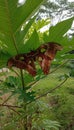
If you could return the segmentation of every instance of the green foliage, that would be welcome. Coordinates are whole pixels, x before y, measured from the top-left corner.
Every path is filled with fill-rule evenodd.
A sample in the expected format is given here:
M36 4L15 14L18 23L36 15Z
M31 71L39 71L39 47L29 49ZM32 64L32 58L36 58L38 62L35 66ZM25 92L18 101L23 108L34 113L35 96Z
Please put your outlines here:
M59 123L59 122L52 120L50 120L48 115L46 114L48 113L50 108L48 104L43 101L45 100L41 101L43 100L40 100L36 101L36 102L29 105L28 104L27 111L30 115L29 114L30 120L32 123L32 130L37 129L35 130L40 130L44 129L49 130L47 129L52 130L54 130L52 129L57 130L58 130L60 126ZM31 107L31 109L28 108Z
M7 66L7 62L10 57L10 55L8 53L1 49L0 52L0 68L2 68L6 66Z
M24 23L25 25L27 21L27 20L31 18L36 10L43 1L44 0L38 0L36 3L35 0L31 1L33 2L27 0L23 5L18 5L18 0L14 0L11 4L11 1L7 0L6 2L3 0L1 0L0 3L1 10L0 13L0 41L2 42L0 46L2 45L4 51L5 49L9 54L13 56L14 55L18 53L20 53L19 48L17 37L18 36L18 39L21 38L22 41L24 37L23 35L22 37L22 33L24 36L26 32L27 33L28 30L31 25L32 24L26 25L25 29L26 28L25 32L23 31L21 31L21 29ZM24 43L23 43L19 43L22 44L23 47ZM20 33L20 37L18 35ZM31 24L33 21L32 19Z
M20 27L24 22L25 20L25 23L27 19L32 15L33 15L34 12L43 1L44 0L38 0L37 2L34 0L31 2L31 0L28 1L28 0L22 5L20 4L19 6L18 1L19 0L13 0L13 2L12 2L8 0L7 1L1 0L0 3L1 7L0 16L1 17L0 20L1 18L0 23L0 32L5 33L3 34L7 33L8 33L8 34L12 32L13 33L15 33Z
M70 73L70 76L74 77L74 69L72 69Z
M40 33L39 29L48 24L50 22L48 20L44 21L44 20L36 22L36 20L34 23L34 21L36 17L35 12L44 0L36 0L38 1L32 0L26 0L25 3L21 4L18 3L18 0L13 0L13 2L10 1L12 0L1 0L0 3L0 68L7 67L7 63L9 58L18 54L30 52L31 50L35 50L42 44L48 42L57 42L61 44L64 48L62 52L61 52L57 55L57 59L61 57L63 57L63 59L68 58L72 58L73 55L67 54L65 53L70 49L68 45L70 44L71 49L73 46L73 42L74 38L69 41L69 40L65 35L64 37L65 34L70 28L74 19L74 17L63 21L59 23L53 27L50 27L48 35L46 31L43 35ZM4 79L0 81L0 92L1 96L2 96L7 93L12 95L6 99L4 103L3 104L1 99L1 104L6 106L9 99L15 95L16 95L16 99L15 103L21 107L10 106L10 104L9 103L8 109L13 110L16 114L17 112L17 116L11 112L11 116L10 120L12 117L11 123L8 124L6 120L5 122L7 123L3 126L3 129L12 129L10 130L17 128L17 130L19 130L19 121L20 123L22 122L24 127L26 127L25 124L28 125L27 122L31 123L32 127L33 130L35 129L40 130L44 129L49 130L54 130L52 129L58 130L59 126L60 126L58 122L53 120L50 120L49 116L47 117L46 111L48 112L50 108L46 102L44 103L39 101L36 105L36 98L40 95L37 91L32 88L34 84L35 83L36 83L41 79L45 77L37 65L38 69L37 76L34 78L28 75L25 71L23 74L21 70L21 77L19 73L20 70L14 68L15 74L18 74L13 76L11 71L3 77ZM60 113L60 117L62 117L62 115L59 108L61 108L63 112L64 108L59 107L57 112L56 108L55 110L58 115L58 110ZM61 79L66 78L68 78L68 75L64 75ZM31 107L29 103L32 103L30 102L34 102L34 103L31 109L30 107ZM64 104L59 100L59 105ZM73 72L71 72L70 76L73 76ZM30 122L29 117L31 117L31 121ZM44 88L46 87L43 84ZM43 87L42 90L40 91L43 91ZM64 53L64 55L61 54ZM67 109L68 108L64 109L67 110ZM60 122L62 122L61 119ZM31 33L29 32L32 31ZM16 110L19 109L21 110ZM58 118L59 120L59 115Z
M30 91L30 87L31 89L30 85L29 87L25 87L23 91L21 81L19 77L9 76L10 77L6 78L5 82L2 83L0 87L1 95L4 95L4 93L8 93L11 92L12 96L17 95L18 95L18 100L22 102L23 100L27 102L25 103L32 101L34 101L35 96L35 92L34 91Z
M74 101L73 100L74 96L70 93L69 95L70 89L68 92L63 92L59 91L61 92L54 94L53 97L52 95L50 99L52 99L52 103L50 100L50 104L52 105L52 111L51 109L52 113L54 113L56 120L57 118L59 122L60 121L62 129L64 130L68 127L67 126L71 127L70 126L71 123L73 128L73 119L74 111L73 113L74 109L73 110L74 106ZM67 89L65 90L67 91ZM74 89L73 90L74 92Z
M27 23L24 23L23 28L22 26L22 30L19 30L16 35L16 40L18 43L18 47L19 49L21 45L22 47L23 41L25 37L28 32L29 29L33 23L36 17L36 14L34 17L27 21Z
M40 29L41 29L45 26L49 24L50 24L50 19L46 18L48 19L43 19L37 20L34 22L29 30L27 38L28 37L30 37L34 30L36 30L39 36L41 42L41 40L43 41L43 32L41 33ZM42 39L41 39L41 38L42 38Z
M34 30L34 31L29 39L29 41L28 39L24 46L25 47L21 49L22 53L24 53L25 51L25 53L30 51L33 50L37 49L40 45L40 43L38 35L36 30ZM25 49L24 50L24 48L25 48Z
M59 128L57 127L61 126L57 123L59 122L48 120L44 119L46 120L41 120L37 122L34 123L32 129L33 130L36 128L38 130L46 129L47 130L59 130Z
M61 39L62 40L63 39L63 35L71 28L72 23L74 19L74 17L71 18L66 20L65 20L59 23L54 26L51 26L49 30L49 35L47 37L43 37L45 38L43 39L47 41L48 38L48 42L51 41L57 42L61 42L62 45Z
M74 19L74 17L71 18L66 20L65 20L50 28L49 33L49 40L50 42L53 38L53 41L57 42L61 42L61 39L63 39L63 35L71 28L72 23Z
M66 35L67 31L71 28L72 23L74 19L74 17L71 18L66 20L65 20L59 23L54 26L51 26L49 30L49 34L48 35L44 33L44 37L43 37L45 42L48 42L46 41L50 42L50 41L59 43L60 44L63 46L63 50L58 53L56 57L56 58L60 60L65 59L73 59L74 57L74 55L68 54L70 53L66 54L66 52L67 52L71 50L72 50L72 49L74 46L74 40L73 36L71 39Z

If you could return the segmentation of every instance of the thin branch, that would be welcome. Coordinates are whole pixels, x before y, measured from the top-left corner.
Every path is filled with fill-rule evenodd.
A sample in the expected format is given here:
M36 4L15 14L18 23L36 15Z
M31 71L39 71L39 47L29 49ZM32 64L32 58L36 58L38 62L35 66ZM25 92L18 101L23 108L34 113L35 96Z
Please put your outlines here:
M35 101L43 97L47 95L49 93L51 93L55 90L59 88L66 82L68 78L67 77L64 81L54 88L45 93L40 96L36 98L35 97ZM0 106L4 106L14 108L23 108L20 106L15 106L4 104L0 104ZM26 105L31 103L34 102L34 101L30 101L32 102L26 103Z
M13 108L7 106L8 108L9 109L10 109L16 113L20 116L22 115Z
M0 106L4 107L8 107L6 108L10 109L16 113L21 116L21 114L13 108L20 108L22 107L15 106L4 104L0 104Z
M45 96L49 93L51 93L55 91L55 90L59 88L66 82L68 78L67 77L64 81L54 88L43 94L35 99L35 101Z
M40 96L36 98L35 99L35 100L28 103L26 104L29 104L45 96L49 93L51 93L55 91L55 90L59 88L66 82L68 78L67 77L64 81L54 88L45 93Z
M22 85L24 91L25 88L24 79L23 74L23 70L20 69L21 77Z
M9 96L8 97L2 104L3 105L14 95L12 94Z
M0 104L0 106L2 106L14 108L21 108L23 107L17 106L16 106L5 104Z

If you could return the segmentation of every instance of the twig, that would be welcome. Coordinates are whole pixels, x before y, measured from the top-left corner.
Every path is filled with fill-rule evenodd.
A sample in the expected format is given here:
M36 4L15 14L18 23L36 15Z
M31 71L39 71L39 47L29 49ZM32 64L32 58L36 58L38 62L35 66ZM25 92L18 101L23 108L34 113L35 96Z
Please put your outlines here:
M14 95L12 94L1 104L3 105Z
M35 101L39 99L45 96L49 93L51 93L55 90L61 87L67 80L66 78L64 81L54 88L43 94L35 99ZM12 110L19 115L22 115L14 109L13 110L14 107L18 108L22 108L23 107L9 105L5 104L0 104L0 106L4 106L7 107ZM33 101L30 102L25 104L28 105L33 102L35 102Z
M21 116L21 114L11 107L7 106L7 107L16 113Z
M38 97L33 101L31 101L28 103L26 104L28 105L33 102L45 96L49 93L51 93L55 90L61 87L67 80L66 78L64 81L54 88L45 93ZM27 114L26 113L26 115L27 115ZM26 116L25 115L25 117L26 117Z
M20 108L22 107L15 106L4 104L0 104L0 106L7 107L7 108L12 110L16 113L21 116L22 115L13 108L17 107L15 108Z
M6 104L0 104L0 106L2 106L14 108L23 108L20 106L14 106Z
M22 84L23 90L25 89L24 80L23 74L23 70L20 69L21 77Z
M35 101L39 99L40 98L44 97L45 96L49 93L51 93L55 90L61 87L67 80L66 78L64 81L54 88L50 90L42 95L36 98Z
M54 88L45 93L40 96L36 98L35 99L35 100L28 103L26 104L29 104L45 96L49 93L51 93L55 90L59 88L66 82L68 78L67 77L64 81Z

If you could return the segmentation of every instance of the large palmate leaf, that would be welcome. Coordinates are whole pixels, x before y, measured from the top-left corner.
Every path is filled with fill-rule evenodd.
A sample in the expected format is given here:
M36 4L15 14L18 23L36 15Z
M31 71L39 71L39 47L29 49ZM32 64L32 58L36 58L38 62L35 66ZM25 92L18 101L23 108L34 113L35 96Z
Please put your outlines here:
M33 1L29 0L26 0L23 4L19 4L18 1L19 0L0 0L0 48L2 45L2 49L7 52L10 56L10 57L20 53L21 52L23 51L20 48L21 45L24 51L24 43L23 41L24 37L28 31L33 22L35 18L34 16L31 20L31 16L33 16L33 15L40 5L43 1L44 0L31 0ZM24 25L25 26L23 30L22 29L23 23ZM26 25L26 21L28 20L28 22ZM2 56L0 54L0 60Z
M56 42L60 42L63 36L71 27L72 23L74 19L74 17L71 18L66 20L65 20L59 23L55 26L51 27L49 31L49 39L55 41Z
M4 33L8 33L9 35L9 31L11 33L15 33L21 26L25 21L26 23L26 21L30 16L38 7L41 3L42 2L44 1L42 0L36 0L38 1L32 0L26 0L24 4L19 6L18 1L19 0L12 0L14 1L10 0L0 0L0 31Z
M63 35L67 33L66 32L70 29L74 19L74 17L73 17L71 18L70 18L59 23L54 26L50 27L49 31L49 35L46 35L44 32L44 41L47 42L47 41L50 42L48 41L56 42L62 45L63 46L63 50L59 52L56 56L57 58L62 59L73 59L74 57L74 55L66 54L66 52L72 50L73 47L74 49L74 38L72 39L70 39L66 36Z
M10 55L16 55L14 54L19 53L18 50L18 44L16 38L16 36L18 32L18 30L21 30L21 25L22 27L23 23L27 21L30 16L31 18L31 16L36 9L41 3L42 2L44 1L42 0L36 0L38 1L32 0L33 1L29 0L26 0L24 4L19 6L18 4L18 0L0 0L0 40L8 47L6 48L9 52L10 53L12 54ZM10 48L12 48L12 52L11 50ZM18 38L19 40L19 37Z
M34 21L35 20L35 16L34 18L30 19L28 23L26 24L24 29L22 31L21 29L15 34L17 35L14 35L15 40L13 41L12 42L12 37L7 35L3 35L1 32L0 35L1 36L0 39L2 42L2 44L0 44L4 47L2 48L11 54L11 55L15 55L16 53L20 53L20 46L24 47L24 38L30 27Z
M70 29L74 19L74 17L73 17L71 18L70 18L59 23L54 26L51 26L49 30L49 35L47 36L48 35L44 35L44 41L48 41L61 42L62 39L63 39L63 35ZM61 43L61 44L62 44L63 43Z

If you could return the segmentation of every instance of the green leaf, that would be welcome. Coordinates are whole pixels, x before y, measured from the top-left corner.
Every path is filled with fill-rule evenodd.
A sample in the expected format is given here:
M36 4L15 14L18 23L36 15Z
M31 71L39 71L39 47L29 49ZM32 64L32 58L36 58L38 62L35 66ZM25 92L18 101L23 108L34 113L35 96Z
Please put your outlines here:
M63 59L74 59L74 54L67 53L67 52L72 50L74 47L74 38L70 39L66 36L62 38L64 39L61 40L61 45L63 46L63 50L58 53L57 52L56 58Z
M8 53L1 50L0 51L0 68L2 68L6 66L7 66L7 62L10 57L11 57Z
M44 39L46 39L51 42L51 41L58 42L60 43L61 41L62 38L63 40L63 36L71 27L72 23L74 19L74 17L70 18L59 23L54 26L51 26L49 30L49 36L44 35Z
M25 53L32 51L30 50L34 50L37 49L40 45L39 37L36 30L35 29L28 41L24 44L23 48L21 48L22 46L20 48L20 51L23 51L20 53L27 52Z
M18 3L18 0L12 0L14 1L8 0L0 0L0 46L2 46L2 49L7 52L10 56L15 56L17 54L21 53L22 51L21 49L23 48L23 51L24 53L25 51L23 47L24 45L24 40L23 42L24 37L28 31L33 22L35 18L36 17L32 18L31 20L31 16L33 17L33 15L44 0L36 0L38 1L32 0L33 1L29 0L26 0L24 4L22 5ZM1 60L3 56L4 58L5 60L6 58L7 57L3 55L5 54L1 54L0 56L0 60ZM25 27L23 31L21 30L23 25L25 24L26 26ZM26 23L29 19L29 23L26 25ZM4 61L0 61L0 67L1 65L2 67L1 62L4 63L2 62ZM5 67L6 67L6 63L5 66L3 63L4 66ZM7 59L8 61L8 56Z
M24 76L25 84L28 84L34 81L34 77L33 77L30 75L28 75L27 72Z
M72 23L74 19L74 17L71 18L66 20L65 20L59 23L55 26L51 27L49 31L49 39L55 40L55 42L58 42L60 39L60 42L63 36L71 27Z
M28 102L36 100L33 98L35 98L34 94L36 93L34 91L28 92L26 92L22 90L20 90L19 93L19 100L24 100Z
M70 76L73 77L74 77L74 69L72 69L70 73Z
M25 21L26 23L26 19L27 21L29 17L34 14L35 11L43 1L44 0L39 0L35 1L35 0L30 1L32 0L26 0L24 4L22 5L20 4L19 6L18 0L12 0L14 1L8 0L0 0L0 31L5 34L7 33L10 34L8 33L12 34L16 32L22 25Z
M13 2L10 0L1 0L0 3L0 40L1 40L5 50L9 52L12 56L17 55L15 54L19 53L19 48L18 44L19 44L17 40L16 36L19 30L21 30L22 25L25 23L27 23L25 22L32 17L36 10L40 5L43 1L44 0L37 0L39 1L31 0L33 1L29 0L26 0L24 4L19 6L18 1L19 0L13 0ZM24 38L21 35L20 37L22 37L22 39L21 40ZM24 33L23 33L23 35L26 35ZM22 33L20 34L22 35ZM18 38L19 40L19 36Z
M31 32L33 29L33 32L35 28L37 31L41 31L39 30L50 23L50 19L46 18L48 19L44 19L36 20L33 24L30 30Z
M23 25L26 27L23 27L23 30L20 29L16 34L16 40L18 44L18 48L20 48L21 44L24 45L22 43L24 39L26 34L27 34L29 29L34 21L36 17L35 15L34 17L29 20L27 24Z

